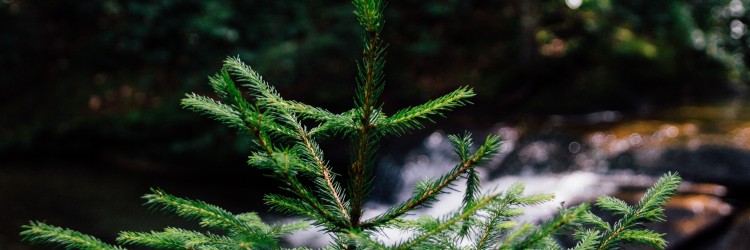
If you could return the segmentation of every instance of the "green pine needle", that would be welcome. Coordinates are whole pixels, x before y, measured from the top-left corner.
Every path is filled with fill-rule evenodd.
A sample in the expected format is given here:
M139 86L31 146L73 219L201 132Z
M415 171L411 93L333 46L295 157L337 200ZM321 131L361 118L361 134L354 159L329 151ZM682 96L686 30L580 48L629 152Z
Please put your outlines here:
M571 250L596 250L597 247L600 240L600 234L595 230L579 230L574 234L578 242Z
M467 131L462 136L454 135L448 135L448 138L454 150L454 152L459 158L462 162L467 161L470 155L470 151L473 146L473 141L471 133Z
M665 248L667 243L656 239L661 239L661 235L640 229L645 222L664 221L663 204L670 200L677 190L681 182L681 178L677 175L672 173L668 173L663 176L650 188L647 191L636 206L630 209L628 213L623 215L623 218L618 221L608 230L603 234L601 243L597 249L601 250L608 249L615 249L621 242L629 242L647 244L660 249ZM604 201L606 205L614 205L614 203ZM617 210L614 212L621 212Z
M180 198L170 195L159 189L152 189L152 194L148 194L143 197L147 200L146 204L152 207L171 212L188 219L196 219L200 221L200 225L206 227L227 230L240 233L253 234L259 229L257 224L249 224L242 221L232 214L216 206L200 201L196 201Z
M628 230L623 232L621 236L623 241L645 244L653 247L659 249L663 249L667 247L667 242L663 238L664 234L656 233L650 230Z
M593 226L595 230L600 231L610 232L612 230L610 224L591 212L592 211L586 211L588 212L581 217L582 221L587 224Z
M161 249L227 249L231 246L237 247L240 244L228 237L207 234L176 228L167 228L161 232L152 231L147 233L139 232L122 232L117 239L119 243L147 247Z
M374 0L352 0L355 7L354 15L355 14L360 25L368 32L378 32L382 29L384 22L383 12L385 5L384 1Z
M467 99L476 95L471 88L464 86L448 94L420 105L403 109L397 112L387 119L378 125L382 130L390 134L394 134L398 135L403 134L411 130L422 128L421 120L434 122L432 116L443 116L443 112L452 110L457 107L463 106L469 103Z
M624 215L628 214L632 212L632 208L624 201L613 197L607 196L602 196L597 198L596 205L602 209L607 210L611 212L615 215Z
M162 231L140 232L122 232L117 241L122 244L163 249L280 249L281 236L316 225L334 237L330 249L561 249L554 236L564 229L571 229L578 243L573 250L615 249L624 243L641 244L661 249L667 246L662 234L644 229L644 223L664 220L664 205L675 192L681 180L677 175L669 173L659 179L636 205L629 205L621 200L605 196L598 198L595 205L623 218L611 224L591 213L588 203L559 211L559 215L541 225L519 224L518 217L524 214L524 208L552 200L553 194L524 195L524 184L516 183L503 192L481 193L481 180L476 168L491 161L499 152L501 141L496 135L487 136L482 144L475 148L470 132L448 137L460 162L452 169L436 179L419 181L411 197L370 219L362 218L365 203L371 194L378 148L383 137L404 134L423 127L423 122L432 122L446 112L470 103L468 99L476 95L470 87L464 87L422 104L402 109L389 116L383 112L379 98L384 90L387 43L380 37L384 24L384 0L353 0L354 14L363 31L362 59L357 61L353 107L342 113L334 113L325 109L286 99L257 72L236 57L227 58L221 71L207 79L217 99L189 93L180 103L185 108L205 115L249 135L252 148L247 164L268 172L270 176L280 181L286 195L265 195L265 202L275 211L303 217L303 221L287 224L268 225L255 213L233 214L217 206L200 201L175 197L157 189L144 196L147 205L197 222L210 231L200 232L168 227ZM21 233L25 241L58 245L68 249L125 249L101 241L91 236L38 222L30 222ZM343 167L330 166L318 141L333 135L350 140L352 161L348 168L348 186L340 184L334 171ZM438 201L438 195L451 191L462 177L466 179L466 188L461 208L438 218L423 216L415 220L407 220L404 216ZM394 246L386 246L375 237L385 229L390 227L411 232L413 236Z
M514 231L506 235L504 240L501 243L503 244L497 249L513 249L512 246L519 244L519 242L523 240L523 237L529 234L535 230L535 227L531 224L525 223L520 226Z
M230 106L206 97L193 94L188 94L181 102L182 106L190 110L204 114L229 126L238 129L245 129L245 124L240 114Z
M525 239L515 244L511 249L527 249L538 248L542 245L545 245L545 240L560 231L561 229L575 225L579 221L581 216L589 209L587 204L583 204L569 209L561 209L558 216L544 223L525 237Z
M446 219L432 222L430 227L426 227L423 233L398 245L395 249L411 249L428 240L432 237L441 233L452 226L460 222L468 219L481 209L489 205L499 197L499 195L492 195L494 196L489 196L478 199L474 204L467 208L446 218Z
M500 144L498 137L494 136L488 136L484 144L470 157L436 180L420 182L415 189L411 197L405 201L394 206L384 213L373 218L365 222L365 227L368 228L378 225L384 225L393 220L412 210L427 206L436 200L436 196L445 192L448 187L452 186L455 181L470 169L475 167L488 161L497 154Z
M67 250L79 249L82 250L124 250L124 248L107 244L89 235L83 234L72 230L48 225L44 223L32 221L27 225L23 226L24 230L20 234L25 241L37 244L46 244L63 246Z
M474 203L477 196L480 192L481 185L479 176L477 172L474 168L467 169L466 180L467 178L466 184L466 188L463 200L463 206L465 207L472 203Z

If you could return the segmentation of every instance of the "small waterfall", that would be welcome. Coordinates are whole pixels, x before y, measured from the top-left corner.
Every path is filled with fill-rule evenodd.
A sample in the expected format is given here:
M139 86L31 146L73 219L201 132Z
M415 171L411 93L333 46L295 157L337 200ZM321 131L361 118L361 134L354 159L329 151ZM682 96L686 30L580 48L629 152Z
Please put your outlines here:
M750 103L734 101L729 103L703 106L682 106L645 117L627 117L613 110L574 116L552 116L540 123L499 124L488 131L474 133L477 141L489 132L499 136L505 141L494 161L478 168L482 178L483 193L501 192L517 181L526 185L526 194L555 193L555 201L527 209L521 220L534 222L551 217L560 206L570 206L605 194L618 195L636 203L643 190L652 185L656 177L666 172L678 172L686 181L668 209L668 223L657 225L655 230L666 233L666 239L678 247L698 244L706 247L726 245L741 238L729 236L746 234L750 225L743 216L750 213L750 197L745 192L750 185ZM376 198L367 204L365 217L371 217L383 212L396 202L406 200L419 180L437 178L448 171L458 163L445 133L436 130L414 149L391 153L392 157L403 157L402 165L391 159L381 160L376 170L376 181L379 185ZM441 195L431 207L416 211L408 216L414 218L424 214L439 216L460 207L464 181L458 181L451 192ZM330 240L316 229L293 235L287 239L294 245L323 246ZM380 239L386 242L395 242L407 236L395 231L385 230Z
M520 218L521 221L536 222L549 218L554 215L560 206L567 206L591 200L598 196L615 192L620 186L637 184L641 186L650 185L655 180L651 176L635 174L631 171L620 171L616 173L603 171L597 172L579 165L580 157L564 157L578 160L564 162L569 166L557 166L553 172L547 167L536 167L559 160L560 155L571 154L596 154L581 149L592 147L584 146L567 136L561 136L560 142L549 140L547 136L537 137L548 139L529 142L520 141L516 128L500 127L494 131L505 140L497 158L485 166L477 167L482 179L483 193L488 194L501 192L517 182L523 183L526 188L525 194L555 193L556 199L539 206L527 208L525 215ZM438 178L459 163L446 136L442 131L436 131L427 137L419 148L413 149L405 155L405 162L403 166L395 166L389 162L384 162L379 165L377 178L389 179L388 183L399 183L379 190L393 195L392 200L401 201L408 199L416 183L421 180ZM452 188L456 190L440 195L437 201L429 207L415 211L406 218L416 218L422 215L440 216L459 208L465 188L465 181L459 180ZM330 242L330 237L323 234L317 229L303 231L286 238L292 245L323 246ZM366 204L365 218L373 217L386 211L394 203L389 203L372 201ZM394 230L384 230L380 239L386 242L394 243L409 236L402 232ZM509 166L519 169L512 171L504 171L500 169ZM563 154L560 149L568 153Z

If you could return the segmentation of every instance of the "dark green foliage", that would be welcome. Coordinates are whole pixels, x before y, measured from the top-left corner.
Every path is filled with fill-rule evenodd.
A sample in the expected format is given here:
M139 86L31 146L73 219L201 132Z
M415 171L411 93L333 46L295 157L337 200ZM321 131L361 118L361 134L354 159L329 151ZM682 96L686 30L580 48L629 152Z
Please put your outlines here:
M0 41L0 72L4 77L0 87L1 153L7 158L38 157L43 150L47 159L80 159L126 148L137 158L147 158L160 164L192 167L223 160L217 165L228 166L246 154L245 142L229 130L180 111L178 102L184 92L209 93L210 87L202 84L227 55L238 55L273 82L288 97L332 108L351 104L350 89L342 88L356 76L356 66L350 63L358 54L358 22L344 22L351 17L351 5L345 1L321 0L229 1L225 0L133 1L102 0L92 3L70 0L38 1L0 0L0 28L5 32ZM725 15L731 0L690 1L680 0L644 1L587 1L577 10L568 9L562 0L450 1L403 0L389 4L388 21L382 35L398 42L388 50L389 66L395 69L386 75L390 90L381 104L388 110L427 99L469 82L481 94L471 101L482 104L467 112L481 122L491 122L531 111L536 114L582 113L610 109L627 112L662 104L724 100L736 80L747 80L748 31L735 39L730 29L732 21L747 21L749 12ZM565 51L551 56L540 52L561 40ZM522 30L520 20L533 20L535 25ZM658 52L652 57L644 56L643 49ZM93 109L87 107L88 102L97 103ZM620 35L633 38L625 42ZM749 3L740 2L747 11ZM520 8L527 2L532 8Z
M124 249L117 246L113 246L105 243L91 236L80 233L76 231L61 228L48 225L41 222L30 222L29 225L22 227L25 229L21 234L25 240L34 243L38 243L58 245L62 246L66 249L97 250L110 250Z
M586 222L590 223L594 225L593 230L598 231L597 234L600 242L598 249L615 249L619 244L623 242L645 244L657 248L662 249L666 247L667 242L662 239L663 235L644 228L642 224L650 222L664 221L664 209L662 205L665 202L672 196L679 186L681 179L676 175L669 173L660 179L647 191L638 204L632 207L620 200L611 197L601 198L597 200L596 205L617 215L622 215L623 217L612 225L607 224L592 214L585 216Z
M634 208L612 197L602 197L595 204L624 218L611 226L589 212L587 204L561 209L556 217L538 226L516 223L517 217L523 214L522 208L551 200L555 196L546 194L524 195L523 184L515 184L506 191L483 193L476 168L490 161L499 151L501 142L498 136L490 135L475 149L471 134L449 137L460 162L452 169L437 179L419 181L410 198L369 219L362 219L363 205L372 190L373 169L378 145L382 137L402 134L451 109L468 103L467 98L475 95L470 88L464 87L427 103L403 109L388 117L378 100L384 88L385 45L380 36L384 22L383 11L385 4L379 0L354 0L355 14L364 34L363 60L359 62L353 109L338 114L302 103L285 99L255 71L237 58L227 58L219 74L209 77L209 83L219 100L193 94L187 95L181 102L185 108L201 113L249 135L253 151L248 160L249 165L267 171L268 175L280 181L284 194L268 194L264 200L273 210L305 218L305 222L280 225L267 225L254 213L233 214L217 206L198 201L178 198L156 189L144 197L147 205L197 222L208 231L200 232L168 227L162 231L120 233L118 243L164 249L279 249L279 237L306 227L309 221L334 237L331 248L342 249L527 249L531 248L561 249L554 237L565 229L574 229L579 242L577 249L611 249L626 241L662 248L666 245L660 234L644 229L642 223L661 220L664 216L662 205L674 192L679 184L679 178L670 174L659 180ZM29 241L54 243L77 249L120 249L86 235L32 221L21 234ZM347 185L343 186L325 159L317 140L336 134L350 140L352 147ZM417 209L430 206L441 193L449 192L459 180L466 180L466 192L460 208L439 218L424 216L417 219L407 219L405 215ZM393 246L387 246L375 237L386 227L404 230L412 235ZM246 98L237 83L246 89L250 98Z

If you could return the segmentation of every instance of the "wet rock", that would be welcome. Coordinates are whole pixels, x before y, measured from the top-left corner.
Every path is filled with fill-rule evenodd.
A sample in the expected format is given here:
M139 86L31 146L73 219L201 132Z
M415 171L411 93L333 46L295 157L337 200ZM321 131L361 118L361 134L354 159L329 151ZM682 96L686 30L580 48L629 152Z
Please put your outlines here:
M671 148L644 148L628 151L611 158L609 162L612 169L629 169L637 172L658 175L670 171L679 173L684 179L697 182L719 183L723 185L734 187L750 187L750 151L729 146L717 145L706 145L692 149L687 147Z
M665 205L666 221L648 224L647 227L657 232L664 233L664 237L669 243L668 249L727 249L725 248L715 248L704 246L705 242L710 242L714 238L711 234L722 228L726 221L730 219L735 209L729 203L724 200L727 190L724 186L713 184L684 182L672 200ZM643 196L650 185L632 185L628 186L621 186L619 191L610 195L635 205ZM596 213L606 220L612 222L620 218L611 216L606 212L599 211ZM627 249L642 249L640 248L625 248ZM699 245L695 242L704 242Z
M682 138L693 134L691 127L687 125L659 125L657 132L641 131L634 133L595 133L582 137L561 133L546 133L506 136L500 131L496 132L507 141L501 150L497 159L478 170L484 175L483 184L501 189L516 180L526 183L528 192L533 193L555 192L560 200L551 203L574 204L595 199L599 195L611 195L636 204L658 176L666 172L678 172L686 181L666 208L667 221L649 224L649 228L665 235L665 239L670 242L670 249L749 249L742 235L750 230L750 214L741 222L735 222L737 214L743 207L736 203L750 197L742 192L750 183L750 151L724 144L681 144L691 138ZM380 165L391 165L388 171L382 171L377 174L385 183L390 195L376 200L386 203L405 199L417 180L433 179L454 167L457 161L443 132L436 132L424 141L422 147L407 153L402 167L384 160ZM552 213L527 211L530 216L529 220L542 219ZM620 218L600 211L602 217L612 222ZM568 181L575 179L569 183L580 189L566 189ZM726 248L731 245L740 247Z
M735 250L750 249L750 226L750 210L746 209L732 220L731 225L724 235L723 233L720 238L713 244L708 247L711 249L718 249Z
M717 183L733 186L747 186L750 182L750 151L727 146L713 145L701 146L695 150L684 148L668 150L662 157L658 169L664 171L670 170L675 171L679 171L685 178L697 181L701 181Z

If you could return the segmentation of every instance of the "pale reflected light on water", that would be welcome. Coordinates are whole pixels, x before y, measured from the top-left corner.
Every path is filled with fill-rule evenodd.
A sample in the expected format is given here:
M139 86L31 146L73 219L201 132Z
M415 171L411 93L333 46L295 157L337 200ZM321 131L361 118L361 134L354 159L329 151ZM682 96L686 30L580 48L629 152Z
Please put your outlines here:
M507 175L496 178L490 178L488 172L500 165L500 160L495 160L489 166L477 168L482 178L483 194L499 193L518 182L525 184L525 194L534 194L555 193L555 199L542 205L526 208L525 213L520 219L521 222L534 222L552 217L562 204L576 204L593 199L598 196L615 192L620 185L636 183L653 183L653 178L648 176L627 174L603 175L588 171L577 170L564 173L536 173L532 170L524 171L517 175ZM395 190L397 200L402 201L409 198L417 182L436 179L454 167L459 161L452 155L452 148L445 134L437 130L425 139L421 149L415 150L408 154L399 178L403 184L401 189ZM441 216L458 209L462 201L466 183L460 179L451 189L455 190L438 196L438 201L405 217L413 219L422 215ZM294 234L286 239L294 246L309 246L318 247L327 245L331 240L330 236L321 233L319 227L314 229ZM503 127L495 130L507 141L500 150L498 159L508 156L518 142L518 130L510 127ZM533 160L549 160L546 153L549 149L547 145L539 143L525 148L521 157L535 158ZM409 234L393 229L385 229L378 238L386 243L393 244L409 237ZM366 205L365 218L373 217L384 212L394 204L371 202ZM573 154L581 150L581 144L575 141L566 148ZM595 138L604 137L605 142L607 137L596 133ZM610 139L612 143L622 140Z
M709 175L728 182L709 182L705 184L687 181L682 187L689 195L675 197L675 205L696 215L690 219L680 218L671 219L676 231L683 234L693 234L719 216L728 216L736 210L721 198L729 193L726 184L737 178L745 178L742 174L731 170L738 166L750 166L750 147L750 106L743 102L730 102L724 105L680 107L647 117L627 117L617 112L605 111L577 116L551 116L543 125L536 127L513 124L498 124L488 131L505 140L494 160L478 169L482 179L483 193L488 194L503 191L516 182L522 182L526 187L525 194L553 193L557 196L553 201L526 209L521 221L537 222L552 217L561 206L569 206L592 200L601 195L639 195L619 193L622 187L650 187L659 173L645 170L667 163L680 165L684 162L673 163L675 159L698 165L682 170L693 171L692 176ZM418 181L433 180L450 170L458 163L446 134L441 131L436 131L425 138L421 146L405 154L403 164L393 176L381 175L376 178L396 178L401 185L392 187L394 200L401 201L408 199ZM421 215L442 216L460 207L465 187L464 181L460 180L453 186L453 190L438 197L439 202L410 214L406 218L415 218ZM330 237L314 229L287 238L292 245L322 246L330 242ZM374 201L366 205L365 219L384 212L394 204ZM384 242L395 243L410 236L394 229L386 229L377 237ZM477 141L486 135L475 131L474 137ZM555 168L547 167L548 164L561 164L566 166ZM673 171L673 169L662 169L658 171Z

